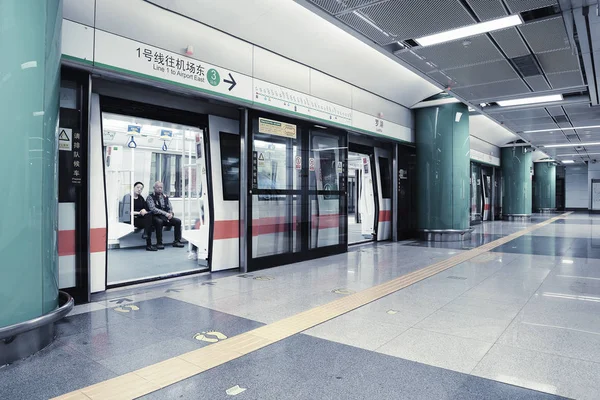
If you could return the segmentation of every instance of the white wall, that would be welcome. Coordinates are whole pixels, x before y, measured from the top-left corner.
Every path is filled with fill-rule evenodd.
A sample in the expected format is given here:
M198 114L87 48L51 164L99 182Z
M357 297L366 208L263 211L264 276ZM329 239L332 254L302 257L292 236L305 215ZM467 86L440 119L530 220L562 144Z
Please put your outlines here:
M589 188L588 177L588 169L587 165L577 165L573 166L567 166L565 172L566 208L583 208L587 209L589 205L588 186Z
M595 179L600 179L600 163L589 163L588 166L588 194L587 198L588 202L588 206L591 210L592 206L591 205L592 199L591 200L592 187L592 180Z

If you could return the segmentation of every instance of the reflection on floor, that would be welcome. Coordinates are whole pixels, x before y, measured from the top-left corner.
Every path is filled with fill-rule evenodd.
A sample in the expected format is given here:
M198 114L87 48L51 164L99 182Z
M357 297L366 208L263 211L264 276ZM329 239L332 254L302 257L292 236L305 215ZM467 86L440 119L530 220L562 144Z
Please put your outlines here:
M160 251L152 252L145 251L145 248L121 249L112 249L107 252L108 262L108 281L109 285L134 280L141 280L146 278L173 274L196 269L199 270L206 269L206 266L198 265L198 261L188 259L187 244L185 248L174 248L165 244L165 249Z
M369 240L369 238L365 238L362 234L361 224L356 222L355 216L353 214L348 216L348 243L350 244L362 242Z
M583 214L567 216L566 223L553 223L389 295L288 338L147 395L151 399L198 398L228 399L235 392L240 399L395 399L557 399L561 397L597 400L600 386L600 262L593 252L600 235L595 226L600 217ZM74 315L59 324L57 342L39 354L0 370L0 393L8 398L44 399L90 385L210 344L235 335L292 316L464 253L464 250L385 243L354 247L348 253L257 272L223 277L193 277L157 285L146 285L143 293L123 289L109 293L109 300L75 307ZM540 217L526 223L489 222L475 228L481 243L520 231L544 219Z

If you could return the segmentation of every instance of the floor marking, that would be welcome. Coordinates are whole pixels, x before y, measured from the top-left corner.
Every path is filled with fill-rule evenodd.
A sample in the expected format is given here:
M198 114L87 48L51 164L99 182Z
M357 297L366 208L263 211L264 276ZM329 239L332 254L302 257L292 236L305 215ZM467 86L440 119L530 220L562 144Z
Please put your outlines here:
M221 340L223 340L227 339L227 336L217 331L203 331L205 332L198 333L194 335L194 339L201 341L212 343L215 343Z
M226 390L226 394L232 396L238 395L248 389L244 388L242 388L238 385L236 385Z
M342 288L338 288L340 289L336 289L332 290L333 293L340 294L352 294L356 293L356 292L350 289Z
M57 400L90 399L134 399L148 394L243 356L323 323L439 273L490 251L511 241L566 217L572 213L568 212L476 248L373 287L343 297L328 303L275 322L164 361L135 371L55 398Z
M131 311L138 311L139 309L139 307L135 305L126 305L114 308L113 309L114 311L124 313L128 313Z

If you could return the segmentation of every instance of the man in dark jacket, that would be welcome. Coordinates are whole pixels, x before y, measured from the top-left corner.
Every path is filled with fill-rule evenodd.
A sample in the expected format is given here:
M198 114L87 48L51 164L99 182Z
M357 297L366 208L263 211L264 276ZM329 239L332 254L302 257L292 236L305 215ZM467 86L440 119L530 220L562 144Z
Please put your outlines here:
M134 185L133 194L134 226L138 228L143 228L146 239L146 251L157 251L156 247L152 246L151 239L151 229L153 221L152 215L148 208L147 203L141 193L144 187L143 183L137 181Z
M183 248L184 246L181 242L181 220L174 217L173 209L169 200L168 196L163 194L163 182L156 182L154 185L154 192L147 197L147 204L149 209L153 216L153 220L156 232L157 245L157 249L163 250L164 246L162 242L162 232L163 226L173 226L175 230L174 234L175 238L173 245L173 247Z

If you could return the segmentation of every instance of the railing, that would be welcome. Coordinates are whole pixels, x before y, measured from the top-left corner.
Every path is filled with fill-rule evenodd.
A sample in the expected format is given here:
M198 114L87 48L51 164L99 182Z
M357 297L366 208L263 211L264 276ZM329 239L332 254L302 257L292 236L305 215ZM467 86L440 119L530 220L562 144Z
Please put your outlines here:
M72 311L74 304L74 299L67 293L59 290L59 307L49 313L39 317L12 325L0 328L0 341L3 341L7 344L13 341L16 336L53 323L61 319L67 315Z

